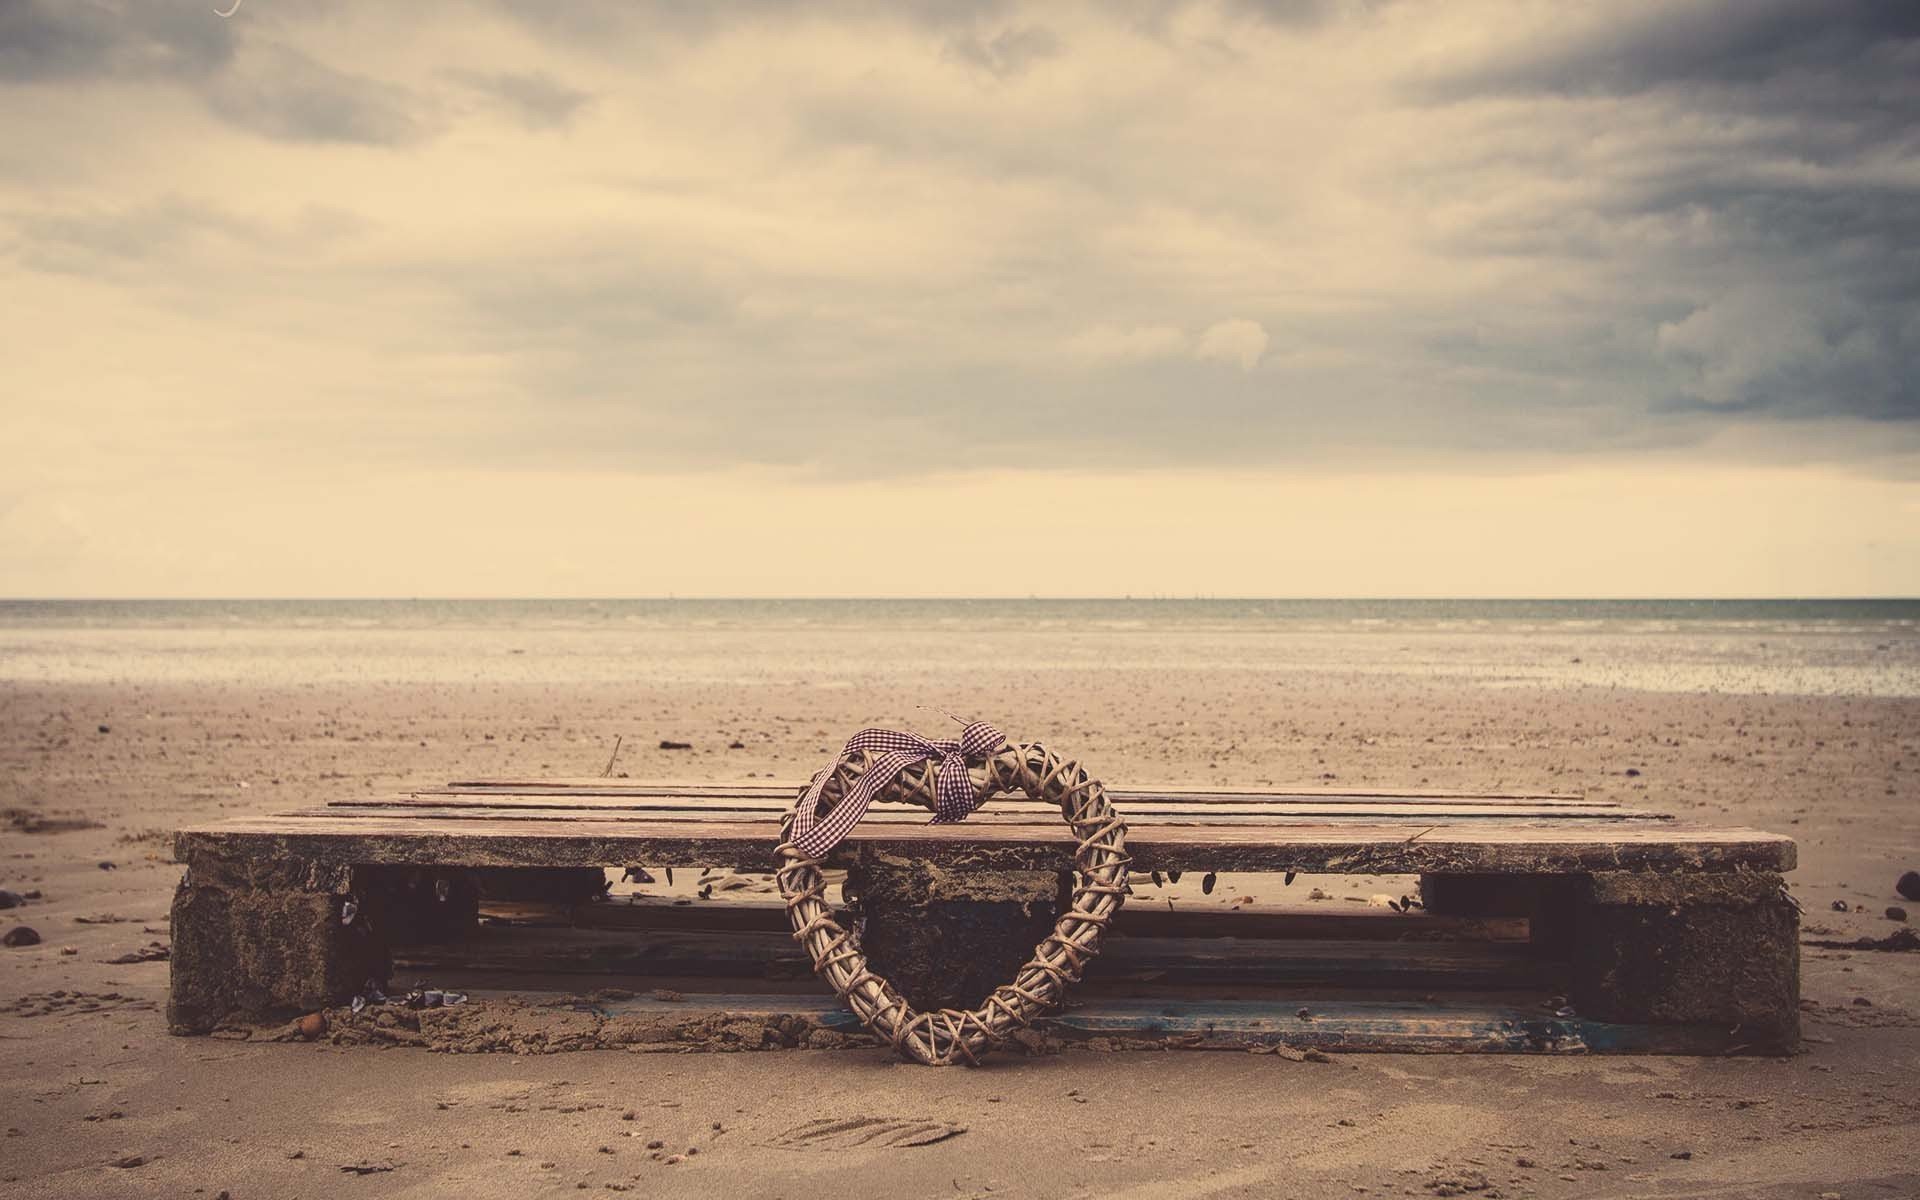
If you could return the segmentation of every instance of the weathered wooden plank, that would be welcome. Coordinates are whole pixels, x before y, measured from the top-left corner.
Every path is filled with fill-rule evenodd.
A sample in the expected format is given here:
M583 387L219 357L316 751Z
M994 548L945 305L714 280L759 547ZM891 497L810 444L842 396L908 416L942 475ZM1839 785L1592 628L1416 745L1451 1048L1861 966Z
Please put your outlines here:
M1122 809L1130 823L1227 824L1290 821L1404 821L1413 825L1458 821L1671 821L1670 814L1621 809L1586 812L1560 809L1531 810L1485 806L1432 808L1383 804L1378 806L1156 807ZM664 800L648 804L629 802L594 806L563 802L500 803L474 798L422 800L403 803L333 802L316 809L293 810L307 816L322 812L344 817L371 816L468 816L477 818L569 820L579 817L607 820L629 819L751 821L774 827L790 805L752 805L740 802L689 804ZM1029 823L1058 819L1060 810L1041 803L990 803L967 818L970 823ZM926 823L931 814L917 806L883 805L871 809L866 819Z
M1700 829L1663 823L1553 821L1480 827L1347 824L1145 825L1130 834L1128 848L1137 870L1195 869L1380 874L1461 873L1588 873L1601 870L1790 870L1796 845L1787 837L1744 829ZM175 838L176 856L190 862L195 854L293 856L332 862L498 866L706 865L764 869L770 861L770 831L759 823L715 821L522 821L327 815L248 818L184 829ZM844 864L867 852L891 853L987 870L1060 869L1070 864L1073 838L1063 823L910 825L864 822L835 853L834 861Z
M1230 818L1387 818L1392 815L1411 820L1452 820L1456 818L1497 818L1501 820L1671 820L1669 815L1644 808L1572 808L1515 804L1404 804L1393 801L1339 804L1175 804L1164 801L1145 801L1120 808L1130 818L1183 818L1200 822ZM775 821L794 806L792 802L746 797L590 797L422 793L405 797L356 797L325 803L344 812L438 812L468 808L485 812L550 812L588 816L615 816L625 811L652 814L749 814ZM1058 815L1057 806L1003 797L978 809L971 820L1014 814L1031 819ZM926 815L923 809L886 803L873 811Z
M1186 1048L1244 1050L1251 1045L1281 1045L1334 1052L1724 1054L1741 1048L1737 1038L1718 1027L1629 1025L1570 1018L1550 1018L1521 1004L1427 1004L1387 1001L1297 999L1288 1005L1248 1001L1191 1002L1092 997L1036 1024L1042 1031L1073 1041L1096 1037L1172 1041ZM848 1033L861 1031L857 1019L830 997L694 993L678 1004L641 997L602 1001L589 1006L601 1015L690 1019L706 1011L748 1015L793 1014ZM1301 1000L1310 1017L1296 1015Z
M1107 795L1116 802L1165 800L1189 803L1302 802L1340 803L1391 800L1422 804L1445 804L1458 802L1587 807L1615 807L1618 801L1568 793L1532 792L1479 792L1427 789L1289 787L1273 789L1240 790L1156 785L1130 788L1110 788ZM609 798L655 796L771 797L791 802L801 786L796 782L631 781L603 779L527 781L465 781L411 790L414 795L570 795Z

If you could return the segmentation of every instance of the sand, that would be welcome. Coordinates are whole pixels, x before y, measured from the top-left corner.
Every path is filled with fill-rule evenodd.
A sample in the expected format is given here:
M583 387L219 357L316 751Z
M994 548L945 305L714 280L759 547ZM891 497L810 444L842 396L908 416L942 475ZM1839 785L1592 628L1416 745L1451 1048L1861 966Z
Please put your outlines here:
M1338 645L1268 649L1240 660L1163 642L1087 639L1035 669L982 668L990 645L945 651L821 635L797 658L705 643L637 683L594 677L534 638L523 655L433 653L429 667L349 655L176 661L145 642L116 670L98 645L69 660L47 645L15 646L0 691L0 888L42 894L0 920L37 929L42 945L0 950L0 1195L519 1196L628 1190L663 1196L1680 1196L1920 1196L1920 954L1805 948L1806 1050L1789 1059L1335 1056L1328 1064L1229 1052L1007 1054L981 1069L927 1072L865 1049L744 1054L445 1054L420 1048L169 1038L160 1019L168 965L149 958L167 943L167 905L177 876L164 837L176 824L458 776L596 775L623 734L619 769L633 776L799 778L861 724L942 723L917 705L938 704L1070 746L1111 781L1558 788L1619 797L1703 819L1775 829L1800 838L1802 866L1792 877L1808 941L1887 936L1894 879L1920 864L1920 699L1823 686L1831 695L1714 694L1697 678L1709 653L1685 654L1671 684L1578 678L1561 643L1536 647L1510 669L1341 668Z

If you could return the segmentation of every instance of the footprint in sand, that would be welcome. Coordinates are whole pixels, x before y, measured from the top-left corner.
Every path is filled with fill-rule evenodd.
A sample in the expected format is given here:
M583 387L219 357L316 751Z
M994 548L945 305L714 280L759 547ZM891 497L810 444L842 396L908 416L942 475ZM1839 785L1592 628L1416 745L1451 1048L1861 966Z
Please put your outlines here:
M770 1147L801 1150L834 1150L911 1148L931 1145L966 1133L966 1127L936 1120L891 1119L863 1116L847 1118L822 1118L788 1129L763 1145Z

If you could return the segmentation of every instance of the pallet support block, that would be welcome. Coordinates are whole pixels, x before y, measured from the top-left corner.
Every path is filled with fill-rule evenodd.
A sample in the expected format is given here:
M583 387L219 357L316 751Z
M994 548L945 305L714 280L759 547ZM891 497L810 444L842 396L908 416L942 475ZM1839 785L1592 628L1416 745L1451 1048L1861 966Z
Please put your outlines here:
M1061 876L1052 871L979 871L938 866L921 859L867 853L849 872L848 888L855 896L862 925L861 944L874 971L888 979L917 1009L971 1008L1016 973L1031 956L1034 947L1052 929L1060 910Z
M1673 873L1604 872L1592 875L1574 913L1573 1002L1582 1015L1614 1022L1717 1025L1730 1028L1739 1042L1756 1049L1790 1052L1799 1040L1799 974L1798 913L1779 875L1767 872Z
M386 977L386 946L362 922L343 922L345 907L357 887L354 869L290 859L227 858L200 854L190 862L171 909L172 955L167 1017L171 1033L203 1035L232 1017L259 1019L308 1011L332 1004L360 989L368 977Z

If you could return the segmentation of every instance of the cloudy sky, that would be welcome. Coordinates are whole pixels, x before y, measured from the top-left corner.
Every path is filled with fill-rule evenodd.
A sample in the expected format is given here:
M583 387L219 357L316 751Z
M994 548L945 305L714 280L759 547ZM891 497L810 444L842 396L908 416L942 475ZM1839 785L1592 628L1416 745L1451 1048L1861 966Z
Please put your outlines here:
M0 0L0 595L835 594L1669 595L1920 594L1920 4L1859 0L1401 4L1355 0L1188 3L635 4L617 0L246 0L224 20L207 0Z

